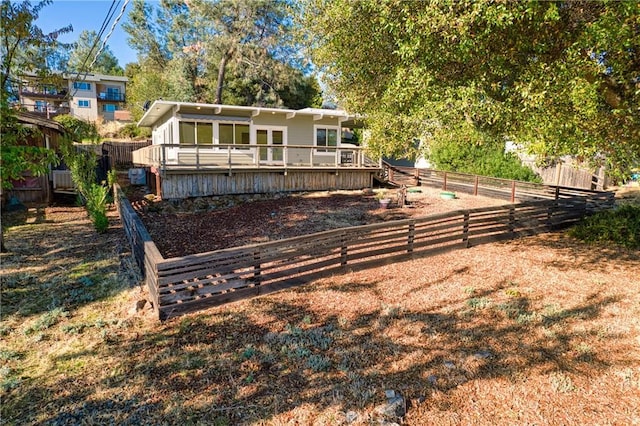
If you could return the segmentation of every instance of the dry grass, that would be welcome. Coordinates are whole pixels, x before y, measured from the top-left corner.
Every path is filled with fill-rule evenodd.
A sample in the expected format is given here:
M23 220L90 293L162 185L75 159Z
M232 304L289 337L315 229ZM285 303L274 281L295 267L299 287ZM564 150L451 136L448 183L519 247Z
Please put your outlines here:
M2 422L6 424L203 424L330 425L346 423L347 412L353 424L377 424L376 406L385 401L385 389L400 391L410 402L404 424L568 425L573 424L640 424L640 254L622 249L589 247L561 234L532 237L506 243L488 245L331 278L298 288L157 324L147 310L136 313L131 309L141 296L132 273L122 231L114 220L108 235L97 236L82 212L48 210L30 217L33 223L10 227L5 238L11 252L2 256L2 310L0 355L2 390Z

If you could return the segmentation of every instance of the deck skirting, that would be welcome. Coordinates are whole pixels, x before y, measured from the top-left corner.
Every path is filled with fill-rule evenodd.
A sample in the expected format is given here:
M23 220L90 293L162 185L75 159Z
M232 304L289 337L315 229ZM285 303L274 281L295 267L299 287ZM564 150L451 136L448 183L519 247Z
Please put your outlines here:
M165 171L161 176L161 193L163 199L181 199L185 198L235 194L338 190L356 190L371 187L377 170L332 169L334 170L306 170L302 171L285 170L235 171L233 173L198 171L199 173L174 171Z

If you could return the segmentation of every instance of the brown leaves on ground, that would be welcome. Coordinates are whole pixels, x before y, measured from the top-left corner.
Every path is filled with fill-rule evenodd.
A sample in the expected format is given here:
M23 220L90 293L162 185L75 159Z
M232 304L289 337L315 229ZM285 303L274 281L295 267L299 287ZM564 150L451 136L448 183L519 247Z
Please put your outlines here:
M122 289L119 296L68 306L69 314L36 334L24 334L49 312L31 314L11 313L2 317L2 419L8 424L65 424L92 423L143 424L296 425L376 424L381 418L375 408L386 401L384 390L398 390L409 402L404 425L623 424L640 423L640 326L640 253L621 249L589 246L558 233L481 246L332 277L304 286L159 323L147 315L130 313L124 306L140 297L137 289ZM52 253L63 253L74 237L92 231L85 220L68 223L64 238L39 243L45 224L9 228L6 245L26 247L30 240L33 248L3 255L3 283L12 280L11 288L3 287L3 296L17 297L27 256L42 268ZM73 256L49 270L40 292L20 292L24 299L39 297L79 268ZM114 226L106 236L91 234L96 249L110 252L114 236L124 242L123 230ZM119 271L121 261L116 257L103 270ZM52 211L43 220L58 223ZM31 275L28 282L35 286L41 278ZM373 215L384 213L374 208L369 213Z

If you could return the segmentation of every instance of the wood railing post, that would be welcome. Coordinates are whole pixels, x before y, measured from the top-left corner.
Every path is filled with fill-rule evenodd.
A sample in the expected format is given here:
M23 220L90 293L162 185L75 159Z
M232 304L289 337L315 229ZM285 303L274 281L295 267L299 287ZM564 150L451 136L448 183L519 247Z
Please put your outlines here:
M256 248L253 254L254 264L254 271L253 278L256 283L259 283L261 280L261 264L260 260L261 256L259 247L257 248Z
M196 143L195 147L196 149L196 169L198 170L200 169L199 152L199 147Z
M443 180L443 191L446 191L447 189L447 173L445 170Z
M475 176L474 185L474 196L476 196L478 195L479 177L478 175Z
M463 227L463 236L462 240L465 244L465 247L468 248L469 246L469 220L470 216L469 212L464 212Z
M348 244L347 236L343 232L341 239L341 243L340 258L341 266L346 266L347 264Z
M516 186L516 181L514 180L512 180L511 189L511 203L513 203L515 202Z
M409 223L408 236L408 247L407 251L408 253L412 253L414 249L415 229L415 223L416 222L412 221Z
M509 234L510 232L512 238L514 237L515 231L515 208L513 205L509 206L509 224L508 222Z

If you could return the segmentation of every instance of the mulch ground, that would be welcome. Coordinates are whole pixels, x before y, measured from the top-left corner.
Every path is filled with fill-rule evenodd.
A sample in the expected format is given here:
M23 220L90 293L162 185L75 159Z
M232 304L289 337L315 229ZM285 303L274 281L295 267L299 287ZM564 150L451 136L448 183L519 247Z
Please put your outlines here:
M159 323L147 308L137 312L134 303L142 297L140 287L131 287L123 262L128 258L124 233L113 210L108 234L95 235L83 209L61 207L30 211L6 230L7 253L2 254L2 317L0 321L0 407L3 424L64 425L86 424L343 425L401 424L410 425L640 425L640 253L613 246L590 246L559 232L490 244L326 278L296 288L219 307ZM387 401L386 390L399 392L407 406L403 418L385 418L380 411ZM370 215L407 214L403 208L381 212L374 203ZM179 205L172 214L195 218L200 214L181 212Z
M287 238L333 229L415 217L461 209L504 204L505 201L460 194L453 200L442 200L439 190L425 187L407 195L407 206L400 208L397 203L392 203L389 209L383 209L374 195L356 191L323 192L283 195L270 199L259 199L246 202L248 197L211 197L185 201L179 204L144 198L144 192L139 190L129 191L129 198L164 257L174 257ZM389 190L388 195L396 201L396 190Z

